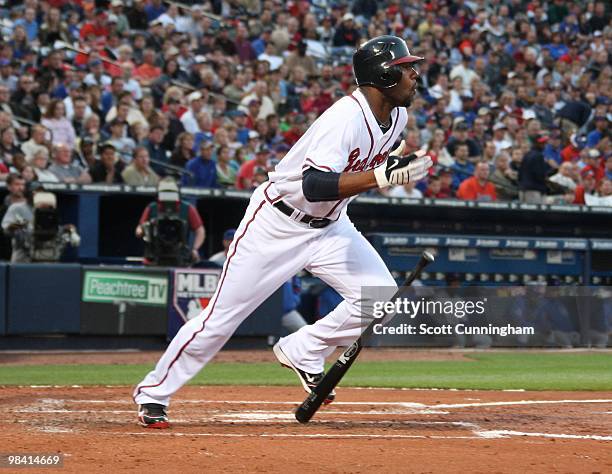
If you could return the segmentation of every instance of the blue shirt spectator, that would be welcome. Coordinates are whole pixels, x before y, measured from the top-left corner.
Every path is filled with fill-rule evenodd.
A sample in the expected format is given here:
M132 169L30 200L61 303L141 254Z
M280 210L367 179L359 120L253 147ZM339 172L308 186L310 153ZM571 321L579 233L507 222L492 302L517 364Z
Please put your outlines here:
M186 174L182 176L181 184L185 186L190 186L212 188L218 188L216 163L212 158L213 148L213 144L209 142L204 142L201 148L201 154L198 156L188 161L185 167L187 171L191 172L192 176Z
M199 131L194 134L194 141L193 150L197 152L197 150L199 150L201 146L204 142L212 142L213 138L213 134L212 133L207 131L203 132Z
M145 12L147 19L149 23L153 21L166 12L166 8L161 1L157 0L152 1L154 2L148 3L145 7Z
M35 41L38 37L39 28L39 24L36 18L36 11L32 8L26 8L24 13L24 17L17 19L14 23L15 26L21 26L24 28L29 42Z
M143 141L142 145L146 147L149 152L149 154L151 161L151 167L155 172L161 176L168 174L166 167L154 162L156 161L164 163L168 163L169 159L168 155L162 144L164 137L164 128L158 125L152 127L149 133L149 137Z

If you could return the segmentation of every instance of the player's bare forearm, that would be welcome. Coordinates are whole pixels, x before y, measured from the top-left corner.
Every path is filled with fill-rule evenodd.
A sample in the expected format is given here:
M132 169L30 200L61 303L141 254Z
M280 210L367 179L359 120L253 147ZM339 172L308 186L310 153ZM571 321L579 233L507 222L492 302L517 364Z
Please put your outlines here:
M344 199L378 187L378 185L373 170L357 173L341 173L338 185L339 195L340 198Z

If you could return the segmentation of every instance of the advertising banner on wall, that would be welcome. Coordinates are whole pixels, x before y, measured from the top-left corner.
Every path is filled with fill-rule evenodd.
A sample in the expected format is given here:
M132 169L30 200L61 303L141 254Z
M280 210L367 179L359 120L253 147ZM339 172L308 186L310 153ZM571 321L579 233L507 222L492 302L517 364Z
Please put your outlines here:
M222 268L213 268L191 269L173 269L171 276L172 283L168 319L168 339L173 338L183 324L197 316L207 307L215 291L220 279ZM278 336L280 332L282 312L282 292L280 288L265 301L239 326L234 335L243 336Z
M166 322L169 288L167 271L159 269L129 269L118 267L84 267L81 304L81 333L93 335L164 335L166 331Z

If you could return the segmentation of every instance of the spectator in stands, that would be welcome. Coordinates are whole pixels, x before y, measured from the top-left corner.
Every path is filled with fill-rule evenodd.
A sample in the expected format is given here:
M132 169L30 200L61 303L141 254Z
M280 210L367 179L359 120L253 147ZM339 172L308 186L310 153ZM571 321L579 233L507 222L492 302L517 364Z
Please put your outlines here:
M204 104L202 99L204 99L200 91L194 91L186 97L190 107L180 118L181 121L185 130L191 134L195 134L200 131L197 119L198 115L202 110Z
M221 145L217 152L217 166L216 164L217 182L221 187L230 188L234 187L239 169L239 164L232 159L231 148L228 146Z
M178 136L175 148L170 158L170 163L175 166L182 168L192 159L196 157L193 151L194 143L194 136L188 132L183 132Z
M431 175L428 180L428 185L426 190L424 196L428 198L443 199L447 199L451 197L450 193L446 190L442 190L442 183L440 175Z
M124 163L116 155L116 148L112 143L108 142L100 145L100 158L90 169L90 173L92 177L92 181L96 183L115 184L119 184L123 183L122 173L125 167Z
M74 128L69 120L65 117L65 107L63 102L58 99L53 99L50 103L41 122L43 126L50 130L52 145L63 144L67 145L70 149L74 149L76 142L76 136Z
M457 189L462 181L470 177L474 171L474 164L468 160L469 148L467 144L458 142L455 146L454 163L451 167L451 171L453 172L452 188Z
M583 170L580 174L580 183L576 187L574 191L573 196L570 195L570 201L575 204L585 205L587 200L587 196L591 195L591 196L595 195L597 187L597 182L595 177L595 173L591 170Z
M35 122L39 122L41 117L41 112L38 107L35 92L37 85L35 82L34 77L30 74L24 74L20 76L17 88L11 96L10 103L11 108L14 114L21 117Z
M146 49L143 54L143 60L142 64L135 69L134 73L136 78L140 81L140 86L145 87L150 86L155 79L159 77L161 73L161 69L155 65L155 51L152 49Z
M267 168L267 162L270 155L270 149L265 145L259 145L255 154L255 158L244 163L240 168L236 181L236 189L243 190L248 190L256 188L255 181L255 170L257 167L265 169Z
M458 189L456 194L459 199L465 200L488 201L497 201L497 196L495 187L489 180L489 172L490 174L489 164L485 162L479 162L475 167L473 176L462 181Z
M82 136L84 131L84 123L87 116L92 113L90 108L87 103L87 101L84 96L79 96L74 99L73 109L73 113L71 117L68 117L73 127L76 136Z
M512 147L512 142L507 133L507 129L506 125L502 122L497 122L493 127L493 142L496 148L496 153L500 153L502 151Z
M546 178L552 172L552 168L545 160L543 152L544 147L548 140L548 136L542 133L532 137L533 145L531 149L523 158L519 170L519 195L521 202L532 204L540 204L543 200L543 196L547 191Z
M561 154L562 161L572 161L577 160L579 156L581 151L586 145L586 137L575 134L572 134L570 137L569 143L562 149Z
M589 147L595 147L606 133L609 133L609 120L604 116L596 116L593 120L596 128L587 135L587 141L586 145Z
M165 150L162 146L162 144L165 133L164 127L161 125L153 125L150 130L148 138L143 141L142 145L146 148L151 159L155 160L152 167L159 176L165 176L166 172L166 168L162 164L168 163L169 159Z
M106 89L111 83L112 79L106 72L104 68L104 64L102 60L97 58L89 60L88 67L90 72L86 75L83 81L85 85L92 86L98 86L102 90Z
M86 136L80 139L78 151L75 158L83 168L90 168L98 160L97 151L97 142L89 136Z
M121 174L122 179L126 184L134 186L156 186L159 182L160 178L149 165L149 153L147 147L139 146L134 149L133 158L131 164L126 167Z
M260 105L257 115L252 119L265 119L268 115L276 113L274 104L272 100L268 95L268 84L264 81L257 81L253 89L253 92L242 99L241 104L244 106L249 106L253 100L259 101Z
M36 175L37 181L43 183L47 182L58 183L60 180L53 172L48 169L49 153L45 147L36 151L33 156L30 162Z
M12 173L7 176L6 181L6 185L8 193L4 198L2 204L2 208L5 210L12 204L25 201L25 195L26 183L22 176L16 173Z
M409 182L401 186L396 186L392 187L388 193L388 197L401 198L405 198L420 199L423 197L423 193L418 189L416 189L416 182Z
M31 160L36 152L43 149L48 152L50 147L50 143L47 139L47 130L43 125L36 125L32 126L31 133L31 138L25 142L21 146L21 150L25 155L27 160Z
M559 167L556 173L549 178L549 182L552 189L552 194L557 196L556 200L554 196L552 201L564 202L561 198L568 194L571 195L570 203L574 198L574 192L577 186L574 175L573 168L573 164L569 162L564 162Z
M463 118L459 117L454 122L453 130L452 134L449 138L446 147L451 155L455 156L455 147L459 144L466 144L468 147L468 157L473 158L477 157L482 153L477 143L471 138L469 138L468 133L469 127Z
M111 144L119 155L119 156L124 163L128 163L132 160L133 151L136 146L135 141L127 135L126 128L127 123L116 118L109 123L110 135L106 143Z
M16 145L16 138L14 129L10 126L0 130L0 161L4 161L5 164L12 165L14 166L14 157L17 153L21 153L21 151Z
M579 167L581 171L589 170L594 172L597 181L599 182L603 175L603 168L600 167L600 152L595 148L590 149L586 148L581 151L580 160L576 163Z
M61 183L67 183L86 184L91 183L91 177L86 169L85 169L72 160L72 149L67 144L61 143L53 145L53 164L49 167L49 171L55 175Z
M225 86L222 91L225 97L231 102L240 103L243 98L248 94L245 88L245 76L242 72L238 72L231 78L231 83ZM273 47L271 43L269 47Z
M118 77L113 77L110 86L110 90L102 94L101 99L102 112L105 116L110 111L113 106L117 105L123 92L124 92L125 84L123 77L117 76Z
M131 125L138 122L143 123L147 120L141 112L138 107L135 106L131 95L129 92L125 91L120 94L119 102L109 110L104 120L108 123L115 119L118 119Z
M172 150L175 148L178 137L185 132L185 128L179 118L179 114L181 111L181 104L180 100L170 97L167 102L167 108L164 118L167 124L166 131L162 145L165 150Z
M285 60L285 64L289 70L293 70L297 66L301 67L305 72L308 77L312 77L316 76L318 71L314 59L306 54L307 46L306 42L302 40L296 45L296 49L287 56Z
M213 188L218 187L216 167L216 163L212 160L213 154L213 142L203 141L200 146L200 151L199 155L189 161L185 166L186 170L193 174L191 176L184 174L181 183L184 186L189 186Z
M71 42L71 36L66 22L62 20L60 8L51 7L46 14L43 22L40 26L38 36L41 44L46 45L53 44L57 41Z
M358 29L356 27L354 21L354 15L348 12L343 15L341 23L336 29L333 38L332 46L336 47L355 48L359 42L361 36Z
M591 194L585 194L585 201L587 205L594 206L612 206L612 182L610 179L604 178L599 183L597 186L597 191L595 195Z
M545 158L551 167L557 168L561 164L562 160L561 155L561 139L562 139L560 131L552 129L549 140L545 147L543 151Z
M497 198L500 201L513 201L517 199L519 194L517 181L518 177L518 173L510 167L510 156L505 152L501 152L495 161L495 169L491 176L490 181L495 187Z

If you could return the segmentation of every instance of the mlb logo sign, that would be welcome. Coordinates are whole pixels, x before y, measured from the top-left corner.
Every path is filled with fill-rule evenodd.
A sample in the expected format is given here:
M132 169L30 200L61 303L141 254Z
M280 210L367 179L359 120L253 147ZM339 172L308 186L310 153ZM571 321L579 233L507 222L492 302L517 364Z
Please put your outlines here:
M221 268L213 268L209 269L177 269L173 271L172 282L172 302L169 313L168 324L168 340L173 337L183 324L197 316L207 307L214 293L219 282L221 272Z

